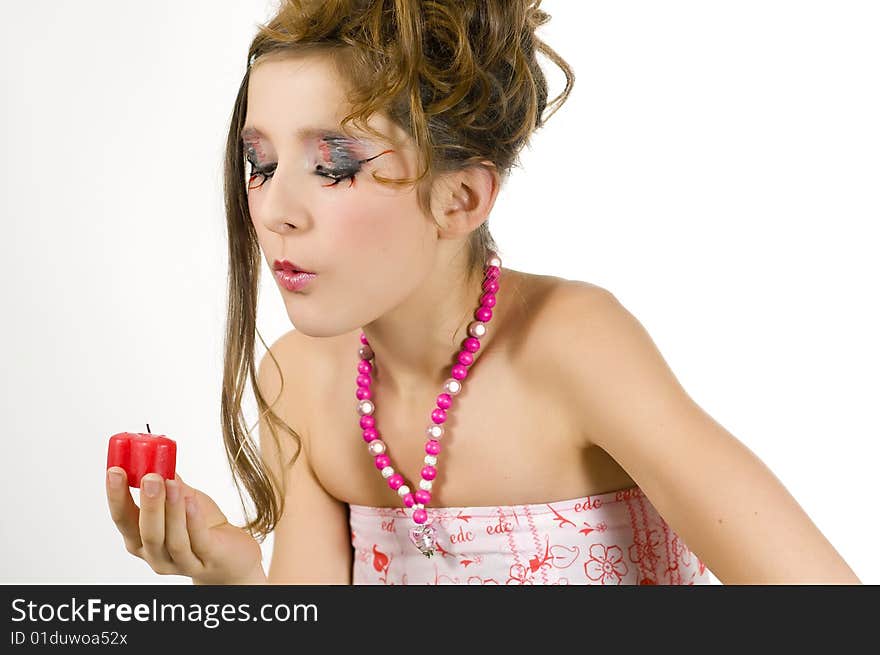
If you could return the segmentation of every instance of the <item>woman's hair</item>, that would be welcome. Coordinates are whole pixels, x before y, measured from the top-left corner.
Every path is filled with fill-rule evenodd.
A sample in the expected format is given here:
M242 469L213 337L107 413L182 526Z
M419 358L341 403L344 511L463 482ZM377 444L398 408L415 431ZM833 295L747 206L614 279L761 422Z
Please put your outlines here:
M541 0L283 0L274 18L260 26L249 48L247 67L234 106L226 144L224 189L229 247L228 305L221 415L225 448L242 503L240 479L254 502L257 516L243 526L261 541L273 530L284 509L284 480L277 480L266 467L242 423L241 403L247 376L254 390L261 419L264 415L276 445L280 446L275 425L287 431L296 444L292 465L301 450L301 437L273 411L261 394L255 376L254 335L258 335L280 374L280 366L255 327L261 257L259 243L248 211L244 154L240 134L246 116L248 83L252 64L266 55L325 55L348 85L348 97L353 111L344 118L340 130L348 134L348 123L387 141L391 138L369 127L365 121L375 113L385 115L411 137L418 152L420 171L417 177L394 180L371 173L378 183L399 186L415 184L420 210L433 219L429 199L434 182L443 174L491 162L505 182L533 132L543 125L548 93L545 77L535 58L538 50L560 67L566 78L565 90L551 102L552 114L567 100L575 78L568 64L536 36L535 29L551 18L539 8ZM491 251L499 251L485 222L468 237L468 275L481 274Z

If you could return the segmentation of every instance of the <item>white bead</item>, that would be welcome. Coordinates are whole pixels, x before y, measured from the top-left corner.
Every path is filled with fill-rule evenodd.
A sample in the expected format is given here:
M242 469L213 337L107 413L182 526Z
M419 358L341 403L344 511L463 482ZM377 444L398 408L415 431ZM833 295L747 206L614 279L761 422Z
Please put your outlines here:
M413 510L422 509L424 509L424 504L418 503L414 503L414 504L412 507Z
M370 415L374 413L375 407L373 403L368 399L363 399L358 402L357 409L358 412L361 416L366 415Z
M403 485L398 488L398 494L402 497L411 492L408 486L404 485Z
M381 471L383 478L388 478L392 475L394 474L394 469L390 466L385 466Z
M421 479L419 483L420 488L426 491L430 491L432 488L433 484L434 483L430 480Z
M484 322L478 321L474 321L468 325L468 333L473 337L477 338L481 338L485 336L487 332L487 326Z
M440 440L444 434L444 430L442 426L437 424L434 424L427 428L426 433L430 438L436 440Z
M458 379L454 378L449 378L444 384L445 391L452 395L456 395L460 392L462 388L462 384Z
M492 266L496 266L500 268L502 263L500 258L497 254L493 253L488 260L488 265Z
M386 451L386 446L384 442L380 439L375 439L368 443L368 449L371 454L376 455L380 455Z
M433 455L426 455L424 459L425 464L432 466L436 465L437 461L437 457Z

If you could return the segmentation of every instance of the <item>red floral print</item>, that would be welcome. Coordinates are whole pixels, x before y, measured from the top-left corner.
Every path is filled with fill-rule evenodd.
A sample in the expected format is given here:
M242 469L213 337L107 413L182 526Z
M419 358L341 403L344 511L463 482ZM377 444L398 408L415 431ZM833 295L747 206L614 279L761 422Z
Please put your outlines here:
M411 543L407 534L412 520L402 508L380 508L350 505L350 528L353 550L352 584L422 585L459 584L475 585L596 584L608 585L711 584L705 565L670 528L638 487L569 500L517 506L425 508L437 531L436 555L427 559Z
M509 568L509 577L506 583L508 585L533 585L532 576L532 570L528 569L520 564L515 564Z
M623 559L622 549L616 545L607 548L604 544L597 543L592 545L589 550L590 558L584 565L585 572L587 577L603 585L610 584L620 584L622 578L627 572L627 566Z

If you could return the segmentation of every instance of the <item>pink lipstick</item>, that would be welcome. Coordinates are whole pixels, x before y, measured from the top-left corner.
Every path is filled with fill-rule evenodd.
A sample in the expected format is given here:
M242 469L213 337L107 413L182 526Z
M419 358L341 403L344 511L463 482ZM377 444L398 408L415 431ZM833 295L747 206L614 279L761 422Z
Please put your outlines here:
M284 288L290 291L298 291L306 287L310 281L316 277L316 273L304 270L298 265L286 260L275 260L274 265L274 274L280 285Z

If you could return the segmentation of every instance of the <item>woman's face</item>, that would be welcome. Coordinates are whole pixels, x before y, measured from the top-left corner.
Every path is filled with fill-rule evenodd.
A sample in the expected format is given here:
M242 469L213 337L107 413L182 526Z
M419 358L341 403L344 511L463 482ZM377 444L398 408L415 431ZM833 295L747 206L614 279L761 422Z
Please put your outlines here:
M368 123L394 140L383 143L368 135L353 140L333 132L348 111L343 83L329 61L313 55L302 57L275 57L256 62L250 74L245 125L242 135L247 164L248 206L261 248L295 327L310 336L330 336L347 333L373 321L411 296L432 274L437 238L436 225L419 210L414 187L391 188L371 179L372 170L389 179L416 175L416 153L405 133L383 116L373 116ZM275 260L287 259L299 268L317 274L302 290L289 291L274 276Z

